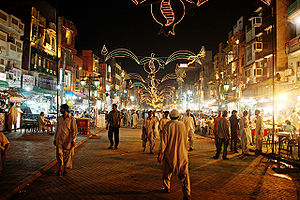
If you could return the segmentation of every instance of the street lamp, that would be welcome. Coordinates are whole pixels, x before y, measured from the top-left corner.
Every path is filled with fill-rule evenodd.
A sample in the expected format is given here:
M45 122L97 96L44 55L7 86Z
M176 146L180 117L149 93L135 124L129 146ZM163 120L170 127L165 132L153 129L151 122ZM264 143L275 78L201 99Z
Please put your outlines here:
M82 76L81 78L85 78L85 80L83 79L80 81L80 83L83 87L84 86L87 84L88 81L88 114L90 118L90 95L92 80L94 84L93 85L97 87L100 86L100 81L98 79L102 76L98 75L100 76L87 76L89 77Z

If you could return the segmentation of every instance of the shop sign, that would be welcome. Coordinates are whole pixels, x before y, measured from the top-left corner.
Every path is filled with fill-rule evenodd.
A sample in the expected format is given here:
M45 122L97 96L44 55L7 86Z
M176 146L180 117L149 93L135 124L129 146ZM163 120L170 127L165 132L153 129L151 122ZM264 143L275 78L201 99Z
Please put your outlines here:
M22 97L10 96L9 99L10 102L14 102L14 103L18 102L19 103L23 101L23 98Z
M73 95L73 92L71 91L64 90L66 91L63 92L67 95Z
M31 90L33 89L34 81L34 77L30 75L23 74L23 84L22 82L23 88L30 88Z
M6 74L4 73L0 73L0 80L2 81L6 81Z
M288 42L286 43L286 47L285 52L286 50L286 54L288 54L300 49L300 36L298 36L292 39Z
M11 70L10 70L6 72L6 80L9 84L10 87L16 88L20 88L21 86L21 70L15 69Z
M54 83L53 78L45 75L39 74L38 79L38 87L43 89L50 90L55 90L53 89L54 87Z

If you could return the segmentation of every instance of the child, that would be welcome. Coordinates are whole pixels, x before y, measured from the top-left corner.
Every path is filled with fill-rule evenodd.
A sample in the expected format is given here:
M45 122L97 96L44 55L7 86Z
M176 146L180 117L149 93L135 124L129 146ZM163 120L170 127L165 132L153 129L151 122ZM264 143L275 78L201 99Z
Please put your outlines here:
M1 166L0 175L3 175L4 166L4 162L6 158L6 153L9 148L10 144L10 143L4 134L0 132L0 144L1 160Z

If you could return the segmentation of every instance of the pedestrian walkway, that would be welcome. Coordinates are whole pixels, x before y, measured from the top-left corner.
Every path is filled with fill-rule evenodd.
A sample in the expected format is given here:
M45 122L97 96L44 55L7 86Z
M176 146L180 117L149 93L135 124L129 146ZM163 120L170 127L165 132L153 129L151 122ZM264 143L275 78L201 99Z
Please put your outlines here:
M0 177L0 197L15 189L17 187L23 182L35 174L37 170L39 170L45 166L56 158L55 151L55 147L53 144L53 135L43 134L36 134L28 133L24 134L19 131L6 134L11 144L7 154L7 158L5 164L4 175ZM88 137L85 135L79 135L76 140L76 145Z
M39 178L28 187L23 193L17 195L12 199L131 199L182 199L181 186L176 176L172 177L171 190L171 194L164 194L160 192L161 186L161 167L156 158L157 155L150 155L148 146L145 153L142 152L141 141L141 129L122 129L120 131L120 150L106 150L109 144L106 131L101 138L90 139L77 149L74 159L73 168L67 176L62 177L58 177L53 174L58 169L54 166L48 173ZM300 179L299 170L287 168L281 165L270 162L262 156L257 157L253 156L246 157L242 157L237 154L233 154L229 155L230 160L215 160L211 158L215 153L214 143L211 139L200 136L196 136L195 143L195 151L189 153L190 163L190 170L192 193L192 199L295 199L299 199L299 181ZM158 140L156 140L156 151L158 147Z

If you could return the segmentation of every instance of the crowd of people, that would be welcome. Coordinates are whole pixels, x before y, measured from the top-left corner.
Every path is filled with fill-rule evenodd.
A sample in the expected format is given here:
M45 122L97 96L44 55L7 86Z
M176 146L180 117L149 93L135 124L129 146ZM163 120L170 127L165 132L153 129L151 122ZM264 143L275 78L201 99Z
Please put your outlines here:
M154 154L155 145L155 139L159 138L159 144L157 158L158 162L162 164L162 192L170 193L170 182L172 174L176 174L181 182L184 199L190 199L191 195L190 182L188 164L188 151L194 151L194 134L198 132L205 135L209 134L214 136L216 152L214 159L219 159L221 152L223 160L228 160L227 153L228 145L233 153L238 153L238 146L239 142L243 156L249 155L249 146L255 144L255 154L261 154L264 134L264 125L263 118L259 110L255 110L255 116L249 116L249 112L245 111L239 116L236 110L229 112L225 110L215 115L204 115L194 114L188 109L185 114L181 115L178 110L174 109L171 111L161 111L151 110L145 111L125 110L119 111L116 104L112 104L112 111L107 114L107 122L106 127L110 144L108 149L118 149L119 143L120 126L136 129L141 121L141 129L142 151L145 152L148 144L150 154ZM76 112L72 114L67 104L63 104L60 108L61 115L58 119L56 125L54 139L54 144L56 148L56 156L58 163L58 168L57 175L62 176L68 174L67 170L72 168L72 163L74 152L75 142L78 132L76 118L86 117L85 112L81 115ZM6 153L9 148L10 144L5 135L0 133L1 167L1 175L3 172L3 167L6 156ZM291 121L287 120L285 130L293 132L300 129L295 126L300 118L297 113L291 116ZM39 124L41 129L49 130L50 126L42 111L38 119ZM253 137L251 131L251 126L255 123L255 133ZM14 105L12 105L9 113L13 113ZM10 124L14 124L13 120Z

